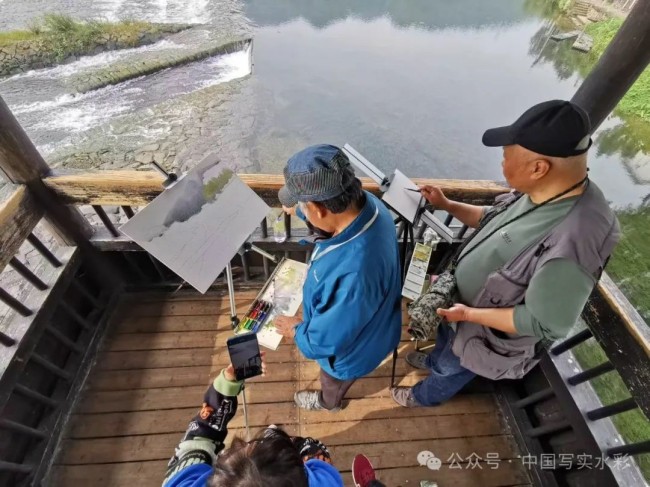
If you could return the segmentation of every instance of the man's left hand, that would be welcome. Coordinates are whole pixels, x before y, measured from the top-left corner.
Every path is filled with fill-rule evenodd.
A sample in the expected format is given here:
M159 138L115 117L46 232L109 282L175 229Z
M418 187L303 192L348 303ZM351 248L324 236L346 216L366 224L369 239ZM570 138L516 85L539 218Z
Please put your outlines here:
M298 317L292 316L279 316L274 319L274 324L278 333L285 337L290 338L294 338L295 334L295 326L301 323L302 319Z
M456 322L469 321L469 313L471 308L465 305L456 302L453 306L447 309L439 308L436 310L437 314L445 318L449 322Z

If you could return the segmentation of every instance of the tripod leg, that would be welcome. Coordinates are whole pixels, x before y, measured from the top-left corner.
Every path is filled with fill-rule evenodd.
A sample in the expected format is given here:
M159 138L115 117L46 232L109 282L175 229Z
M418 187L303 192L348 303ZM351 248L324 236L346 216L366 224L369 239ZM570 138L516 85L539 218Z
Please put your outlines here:
M239 323L239 320L237 316L236 306L235 299L235 295L233 277L231 264L229 261L226 267L226 278L229 296L230 305L231 313L231 324L233 329L236 328Z
M245 424L246 430L246 440L250 442L250 434L248 418L247 409L246 392L245 383L242 388L243 407Z
M396 347L393 352L392 363L392 369L391 382L390 386L392 389L395 385L396 365L396 363L398 355L398 350Z

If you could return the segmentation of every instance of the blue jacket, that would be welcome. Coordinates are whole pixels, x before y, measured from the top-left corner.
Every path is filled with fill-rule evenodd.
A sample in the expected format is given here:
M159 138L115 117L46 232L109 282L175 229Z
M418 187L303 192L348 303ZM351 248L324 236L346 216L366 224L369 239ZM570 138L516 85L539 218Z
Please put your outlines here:
M316 360L324 371L337 379L344 380L362 377L375 369L398 344L401 331L401 293L400 262L394 222L389 212L382 202L370 193L366 193L367 201L358 217L339 235L317 243L312 254L312 259L303 289L303 322L296 327L295 342L305 358Z
M343 483L339 472L331 465L321 460L313 459L305 462L305 469L308 479L308 485L311 487L343 487ZM166 483L164 487L205 487L207 481L213 473L213 466L204 463L188 467L179 472Z

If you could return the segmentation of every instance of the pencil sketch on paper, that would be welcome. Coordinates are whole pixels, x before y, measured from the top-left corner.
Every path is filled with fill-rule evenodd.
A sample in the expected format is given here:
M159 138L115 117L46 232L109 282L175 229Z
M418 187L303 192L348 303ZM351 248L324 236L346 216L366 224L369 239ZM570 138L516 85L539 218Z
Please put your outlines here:
M260 198L228 168L213 156L209 156L171 187L163 192L147 206L121 227L120 230L203 294L271 209Z

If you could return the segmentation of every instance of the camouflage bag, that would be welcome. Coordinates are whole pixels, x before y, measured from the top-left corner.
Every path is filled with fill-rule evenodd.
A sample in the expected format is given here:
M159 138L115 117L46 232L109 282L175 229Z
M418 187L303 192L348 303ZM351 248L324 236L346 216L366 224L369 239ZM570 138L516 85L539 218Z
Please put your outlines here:
M449 271L444 271L429 288L427 292L411 303L408 308L408 313L411 319L408 331L416 340L431 340L436 337L438 325L443 322L444 318L438 315L435 311L439 308L448 308L457 301L457 293L456 280L454 274Z

